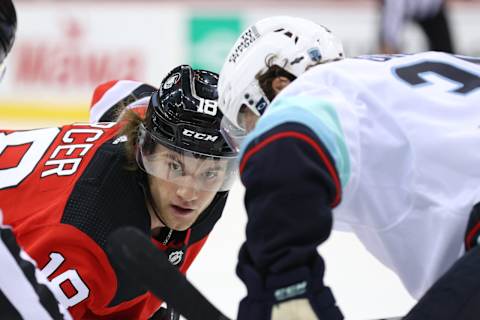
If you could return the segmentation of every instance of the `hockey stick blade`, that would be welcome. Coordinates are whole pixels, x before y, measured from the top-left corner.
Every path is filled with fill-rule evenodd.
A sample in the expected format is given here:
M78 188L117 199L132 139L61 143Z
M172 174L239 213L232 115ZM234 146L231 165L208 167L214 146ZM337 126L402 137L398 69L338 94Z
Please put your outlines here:
M126 227L114 231L109 237L107 247L111 257L118 266L126 271L145 288L150 291L160 299L165 301L178 312L189 320L230 320L220 311L199 291L192 284L178 269L169 262L165 254L157 249L152 243L148 236L144 234L139 230L131 227Z

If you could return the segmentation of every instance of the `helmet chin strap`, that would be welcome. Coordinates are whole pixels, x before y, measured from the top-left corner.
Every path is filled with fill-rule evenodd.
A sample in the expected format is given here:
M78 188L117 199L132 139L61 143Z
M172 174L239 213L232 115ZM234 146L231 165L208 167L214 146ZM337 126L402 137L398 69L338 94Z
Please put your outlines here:
M167 235L165 238L162 242L165 246L167 244L171 237L173 233L174 229L168 226L168 224L161 218L156 209L155 201L154 200L152 196L149 187L144 184L143 180L140 184L143 190L147 204L152 210L157 219L165 226L163 227L169 230Z
M156 209L156 206L150 191L147 188L146 193L146 198L150 207L151 207L154 214L157 218L163 225L168 227L168 226L165 221L161 218Z
M174 229L173 229L167 225L167 223L161 218L156 209L156 206L150 191L147 188L147 199L148 203L152 209L153 212L156 217L164 226L164 227L169 229L168 233L164 240L161 242L165 245L167 244L171 237L173 233Z

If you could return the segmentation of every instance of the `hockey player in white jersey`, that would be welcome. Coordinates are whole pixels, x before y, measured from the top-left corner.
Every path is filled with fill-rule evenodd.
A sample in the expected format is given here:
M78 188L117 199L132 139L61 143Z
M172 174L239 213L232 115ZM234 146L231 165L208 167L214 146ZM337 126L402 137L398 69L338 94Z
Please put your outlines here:
M332 226L353 231L372 254L397 274L411 295L420 300L405 319L473 319L479 315L480 301L480 254L477 246L480 230L480 133L480 68L475 59L434 52L403 56L370 56L344 60L341 45L326 28L300 18L275 17L265 19L248 28L237 41L227 58L220 75L219 90L219 106L224 114L223 132L232 145L241 150L240 173L246 189L245 202L248 218L246 240L240 252L237 273L247 286L248 294L240 303L238 320L297 319L344 319L330 290L323 284L324 262L315 249L329 237Z

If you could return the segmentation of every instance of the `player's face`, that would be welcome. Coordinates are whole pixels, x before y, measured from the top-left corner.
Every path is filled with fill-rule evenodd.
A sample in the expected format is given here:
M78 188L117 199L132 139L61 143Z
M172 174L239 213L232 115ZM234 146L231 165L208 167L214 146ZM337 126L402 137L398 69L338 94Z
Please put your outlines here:
M245 106L242 106L239 112L238 121L239 124L245 131L247 133L251 132L254 128L259 118L259 116L254 113L251 109Z
M259 119L259 115L255 114L250 108L245 105L240 108L237 120L238 124L244 129L246 133L250 132L254 129L256 124ZM283 76L277 76L272 81L272 90L274 94L274 97L278 95L281 91L291 83L289 79Z
M275 77L272 81L272 89L274 93L274 96L278 95L281 91L291 83L290 79L287 78L283 76L277 76L279 77Z
M157 165L165 170L161 174L153 175L149 175L149 186L156 208L157 212L168 227L177 230L186 230L194 223L202 212L206 209L222 186L227 168L228 161L197 158L183 155L162 146L157 146L161 151L156 153L157 159Z

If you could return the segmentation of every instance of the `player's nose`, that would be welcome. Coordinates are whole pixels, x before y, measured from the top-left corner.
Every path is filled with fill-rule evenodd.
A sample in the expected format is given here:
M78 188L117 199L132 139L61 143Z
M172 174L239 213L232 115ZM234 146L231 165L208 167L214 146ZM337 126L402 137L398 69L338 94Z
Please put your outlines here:
M184 201L189 202L197 199L198 197L198 193L196 187L195 179L191 177L185 177L182 182L182 184L178 185L176 192L176 195Z

